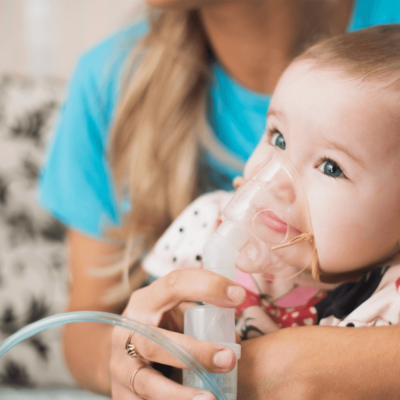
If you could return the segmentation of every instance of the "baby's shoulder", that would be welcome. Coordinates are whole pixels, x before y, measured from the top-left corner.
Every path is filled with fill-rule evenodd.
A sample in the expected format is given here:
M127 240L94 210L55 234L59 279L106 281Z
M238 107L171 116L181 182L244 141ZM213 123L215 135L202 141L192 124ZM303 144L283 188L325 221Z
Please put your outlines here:
M316 306L318 317L318 321L320 325L331 325L352 327L395 324L399 323L400 313L400 265L395 265L389 266L385 265L368 272L359 281L345 283L340 285L329 293L326 298L319 302Z
M223 210L232 197L233 192L219 191L215 191L201 196L191 203L174 221L157 242L143 262L143 269L153 277L158 278L167 274L173 270L191 268L202 268L202 253L204 245L220 224Z

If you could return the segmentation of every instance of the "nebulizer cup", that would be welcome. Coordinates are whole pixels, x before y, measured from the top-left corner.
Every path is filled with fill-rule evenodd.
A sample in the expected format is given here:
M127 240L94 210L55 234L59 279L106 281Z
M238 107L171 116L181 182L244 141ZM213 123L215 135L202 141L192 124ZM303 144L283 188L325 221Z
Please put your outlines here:
M241 186L223 211L223 222L205 245L203 253L203 267L236 281L236 268L248 273L277 273L281 276L290 278L305 269L316 270L318 262L308 205L300 179L293 164L281 149L275 148L267 156L255 175ZM198 339L229 345L240 359L240 346L235 343L234 325L235 321L234 310L206 305L189 309L185 313L185 333ZM233 371L226 374L212 374L221 391L231 400L237 399L237 366ZM190 371L185 371L184 376L184 384L201 388L201 382L192 381Z
M210 373L210 377L227 399L234 400L237 398L237 386L238 364L241 354L241 346L235 342L235 309L221 308L206 304L203 306L193 307L185 311L184 322L184 333L194 338L223 345L231 348L235 354L236 358L236 365L229 373ZM205 389L204 382L195 374L193 370L185 369L183 372L183 385L190 386L202 389Z
M276 273L288 277L305 269L316 269L318 262L308 203L299 176L293 164L282 149L275 147L268 155L268 159L258 170L256 174L243 185L239 189L223 212L227 228L221 226L216 233L229 238L235 236L241 237L240 242L236 239L238 255L235 264L238 269L250 273Z

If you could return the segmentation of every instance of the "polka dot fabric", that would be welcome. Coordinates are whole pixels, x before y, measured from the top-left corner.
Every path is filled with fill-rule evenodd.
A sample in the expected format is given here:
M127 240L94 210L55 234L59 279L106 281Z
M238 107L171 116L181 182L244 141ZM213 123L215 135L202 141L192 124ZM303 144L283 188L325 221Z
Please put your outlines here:
M308 326L317 324L317 312L314 306L317 303L325 297L327 293L324 289L320 291L315 296L311 298L303 305L295 307L280 307L265 299L265 296L256 294L246 289L247 294L247 298L245 303L240 307L236 309L236 315L239 319L246 308L256 305L261 307L265 312L274 322L278 328L283 328L299 326Z
M187 207L165 232L143 262L143 267L152 277L157 278L161 277L176 269L198 268L202 268L202 254L203 248L206 242L221 222L221 215L224 208L233 196L233 192L216 191L208 194L202 195Z

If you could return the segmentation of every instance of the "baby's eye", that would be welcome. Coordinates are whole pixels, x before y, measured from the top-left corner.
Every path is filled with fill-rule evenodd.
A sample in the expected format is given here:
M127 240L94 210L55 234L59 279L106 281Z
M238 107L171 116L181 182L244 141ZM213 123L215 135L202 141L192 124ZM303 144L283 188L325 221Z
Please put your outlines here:
M323 173L328 176L335 177L333 178L345 177L341 169L334 161L330 160L324 160L318 168Z
M279 132L275 132L277 133L274 133L271 140L271 144L280 148L283 150L285 150L286 146L285 140L281 133Z

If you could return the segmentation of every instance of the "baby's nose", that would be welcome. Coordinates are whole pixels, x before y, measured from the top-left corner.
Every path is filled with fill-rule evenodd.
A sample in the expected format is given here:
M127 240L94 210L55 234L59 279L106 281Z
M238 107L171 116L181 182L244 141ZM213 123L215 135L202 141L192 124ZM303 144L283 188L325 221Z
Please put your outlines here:
M296 194L294 186L292 182L286 181L281 181L276 183L273 187L274 195L276 200L283 204L289 205L294 203L296 199Z

